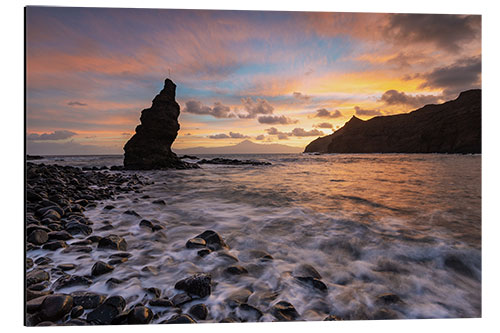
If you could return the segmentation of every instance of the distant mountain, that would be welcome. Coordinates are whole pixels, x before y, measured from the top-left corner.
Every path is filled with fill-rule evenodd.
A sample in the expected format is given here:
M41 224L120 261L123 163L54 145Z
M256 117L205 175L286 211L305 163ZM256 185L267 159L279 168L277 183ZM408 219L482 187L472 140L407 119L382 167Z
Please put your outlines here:
M173 148L174 152L178 154L247 154L264 154L287 153L298 153L302 152L302 148L289 146L280 144L258 144L253 142L249 140L245 140L237 144L232 146L210 147L196 147L183 149L179 149Z
M463 91L457 99L437 105L427 105L410 113L387 116L380 116L364 121L354 116L340 129L330 135L316 139L305 148L305 152L340 153L481 153L481 89Z

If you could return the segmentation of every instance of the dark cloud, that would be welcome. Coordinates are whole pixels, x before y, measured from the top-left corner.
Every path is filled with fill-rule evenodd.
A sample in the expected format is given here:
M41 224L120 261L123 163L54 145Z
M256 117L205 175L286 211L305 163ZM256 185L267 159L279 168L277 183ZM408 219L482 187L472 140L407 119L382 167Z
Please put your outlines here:
M63 130L57 130L51 133L44 133L40 135L41 134L32 133L28 135L28 140L36 141L37 140L62 140L67 139L76 135L78 134L76 133L71 131Z
M320 136L325 134L321 131L316 129L313 129L309 131L307 131L302 128L294 128L291 133L292 133L293 136L301 137L316 136Z
M259 135L254 138L257 140L264 140L265 139L265 135Z
M356 115L365 116L373 116L382 115L381 111L380 110L362 109L358 106L356 106L354 107Z
M325 123L321 123L313 125L313 127L320 128L325 128L325 129L329 128L333 128L333 125L330 123L329 123L323 122Z
M284 140L291 136L302 137L317 136L321 136L325 134L323 132L316 129L313 129L309 131L307 131L302 128L295 128L290 132L283 132L274 127L273 127L266 129L266 131L269 135L276 135L280 140Z
M191 100L186 102L185 107L182 112L184 112L202 115L210 115L216 118L231 118L236 116L230 112L230 107L224 105L219 102L215 102L213 107L203 105L200 101L195 100Z
M281 125L289 124L293 124L299 122L296 120L294 120L285 116L274 116L270 115L272 116L261 116L258 118L258 122L262 124L283 124Z
M248 138L250 137L243 134L235 132L229 132L229 134L222 133L209 136L209 138L214 139L221 139L234 138L232 139L239 138Z
M239 114L238 117L245 119L251 119L255 118L258 114L273 114L274 107L269 104L269 102L264 99L257 98L255 102L251 97L241 99L243 107L248 114Z
M414 78L422 78L426 81L419 88L439 88L443 89L443 94L447 97L457 97L455 95L462 91L474 88L479 88L481 85L481 57L471 57L462 59L448 66L437 68L427 73L415 75Z
M305 101L309 101L311 98L311 96L303 94L300 92L293 92L293 97L297 99Z
M396 90L387 90L381 97L379 101L383 102L387 105L402 105L416 108L428 104L434 104L440 101L441 97L432 95L408 95L403 92L399 92Z
M323 108L317 110L315 115L314 116L314 117L323 118L338 118L343 116L341 112L339 110L329 111L327 109Z
M86 105L88 104L77 101L71 101L67 103L67 105L72 106L88 106Z
M222 134L217 134L209 136L210 139L225 139L230 138L230 136L224 133L220 133Z
M384 31L387 37L397 43L407 45L417 43L432 43L438 47L448 51L455 52L459 51L463 44L480 36L481 30L481 17L477 15L455 15L433 14L392 14Z

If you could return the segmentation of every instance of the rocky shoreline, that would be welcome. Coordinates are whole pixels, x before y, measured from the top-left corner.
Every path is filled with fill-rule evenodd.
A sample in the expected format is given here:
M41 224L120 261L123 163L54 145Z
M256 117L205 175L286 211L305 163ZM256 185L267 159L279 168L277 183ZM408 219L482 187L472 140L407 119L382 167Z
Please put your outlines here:
M93 251L112 250L107 261L96 261L92 267L85 267L89 274L79 275L72 273L79 266L78 262L54 265L49 256L40 256L35 260L26 258L26 326L135 324L148 324L159 318L162 309L174 314L167 319L157 323L163 324L178 323L195 323L209 318L209 309L205 304L196 302L184 313L181 308L190 302L202 300L209 296L216 282L209 273L199 273L188 276L176 283L174 288L179 291L173 298L162 296L162 286L144 290L148 296L140 303L128 304L125 298L116 293L122 280L110 277L105 284L116 291L108 295L84 290L93 284L95 279L113 271L117 265L125 264L132 255L127 249L126 239L112 233L112 227L109 223L109 234L104 237L94 235L93 224L84 214L85 210L93 209L99 201L112 199L119 194L133 191L139 193L148 180L135 174L110 171L105 168L90 169L67 166L27 163L26 205L26 253L39 250L50 253L58 250L63 257L65 253L80 253L84 255ZM232 315L218 322L258 321L264 314L261 310L247 303L252 291L237 293L227 303L233 310ZM185 247L197 252L198 257L203 257L214 251L225 251L230 248L216 231L208 230L186 241ZM291 303L281 301L268 309L277 321L297 320L301 317ZM305 266L296 279L319 291L327 290L318 272L312 267ZM226 277L244 276L249 273L245 267L238 265L236 260L223 271ZM161 231L163 227L143 218L138 224L152 232ZM261 261L268 262L274 260L271 255L263 251L254 251ZM81 286L80 290L64 293L59 290ZM132 209L123 214L138 215ZM339 320L334 316L329 316L324 320ZM103 209L114 209L111 204Z

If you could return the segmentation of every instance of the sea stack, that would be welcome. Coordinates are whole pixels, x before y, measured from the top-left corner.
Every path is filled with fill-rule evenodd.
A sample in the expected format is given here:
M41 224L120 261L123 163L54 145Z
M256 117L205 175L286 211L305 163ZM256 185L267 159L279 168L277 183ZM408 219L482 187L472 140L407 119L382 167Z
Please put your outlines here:
M191 165L180 160L175 153L172 152L171 147L175 139L180 128L178 121L180 112L180 108L175 99L176 86L171 80L167 78L164 83L164 87L158 95L153 99L151 107L142 111L140 119L141 124L136 127L134 136L124 145L124 168L130 170L141 170L164 169L172 168L181 169L189 168Z

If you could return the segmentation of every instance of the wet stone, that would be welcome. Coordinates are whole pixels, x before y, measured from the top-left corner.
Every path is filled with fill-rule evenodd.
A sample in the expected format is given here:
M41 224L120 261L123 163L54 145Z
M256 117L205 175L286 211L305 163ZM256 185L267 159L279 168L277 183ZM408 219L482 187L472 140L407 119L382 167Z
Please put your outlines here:
M65 323L66 326L85 326L89 324L88 322L83 319L79 318L73 318Z
M69 246L69 247L64 249L62 252L63 253L88 253L92 252L92 248L88 246Z
M301 264L293 271L292 275L295 277L307 277L314 278L319 280L322 279L322 278L319 272L312 266L308 264Z
M37 245L41 245L47 242L49 238L47 232L43 230L38 229L34 229L29 235L27 239L27 241L33 244Z
M299 316L298 312L296 310L293 306L293 305L288 302L284 301L281 301L277 303L271 308L271 312L274 317L280 321L291 321L296 320Z
M153 223L151 221L143 219L143 220L140 221L139 226L146 228L152 229L153 227Z
M68 263L66 264L61 264L57 266L57 268L63 271L68 271L76 268L76 265L74 264Z
M161 323L164 324L187 324L196 323L196 322L193 318L186 314L182 314L180 315L176 315Z
M207 244L205 240L201 238L194 238L189 240L188 240L186 244L186 248L191 249L199 248L203 248L206 247Z
M225 272L231 275L237 275L248 274L248 270L245 268L241 266L235 265L236 266L231 266L226 268Z
M71 294L73 297L73 301L75 306L81 306L85 309L91 309L95 308L101 304L105 301L106 297L105 295L92 292L83 291L79 291Z
M63 241L58 240L60 241L53 241L46 243L42 246L42 249L54 251L61 248L65 248L69 245L65 244L67 243Z
M210 249L202 249L198 251L197 254L198 256L203 257L204 257L212 252Z
M93 243L97 243L103 238L100 236L95 235L87 237L86 241L87 240L88 240L92 242Z
M196 304L191 307L188 312L189 312L190 315L196 319L200 320L204 320L207 318L208 314L208 309L205 304Z
M28 288L27 290L26 288L26 300L29 301L34 299L52 294L53 294L53 292L52 290L40 291L35 291Z
M146 289L147 292L153 295L157 298L159 298L161 295L161 290L157 288L153 287L151 287Z
M116 250L125 251L127 250L127 242L123 238L116 235L108 235L108 236L101 239L98 244L98 248L103 248Z
M227 244L226 244L221 236L216 232L212 230L207 230L202 233L194 237L195 238L200 238L204 239L207 245L207 247L214 251L219 250L223 248L228 248Z
M77 241L70 244L70 246L83 246L92 245L93 242L90 240L86 239L86 240Z
M70 316L72 318L77 318L84 314L84 309L81 305L77 305L76 307L75 305L71 311Z
M340 321L343 320L338 317L334 315L329 315L322 321Z
M26 269L31 269L34 265L34 263L32 259L30 258L26 258Z
M241 321L246 322L251 321L249 322L254 322L259 320L263 315L263 314L260 310L253 306L246 303L243 303L238 306L237 311L238 316Z
M114 306L110 304L101 304L95 309L88 313L86 318L88 322L95 324L105 325L109 325L115 317L119 315L120 311Z
M35 291L40 291L44 290L49 287L49 283L48 281L44 281L37 284L30 285L28 288Z
M67 295L57 294L59 295L50 295L45 298L40 307L39 315L42 320L51 321L57 321L70 312L73 306L73 300L71 296Z
M270 254L264 251L260 250L251 250L250 253L250 255L254 258L260 259L262 261L269 261L274 259Z
M189 302L193 299L189 294L185 293L179 293L181 294L176 294L172 299L172 303L177 307L184 304Z
M160 199L156 200L155 200L151 203L155 204L160 205L166 205L166 202L164 200Z
M204 273L200 273L191 276L185 279L179 281L175 284L175 288L178 289L183 290L190 294L198 296L203 298L210 295L211 291L211 275Z
M38 311L40 309L41 305L47 296L46 294L45 296L43 296L29 300L26 303L26 311L29 313L34 313Z
M111 210L115 208L116 207L112 205L108 205L104 207L104 210Z
M165 229L164 227L158 224L154 224L152 228L153 233L154 232L159 231Z
M311 277L296 277L297 280L312 287L317 290L322 291L327 291L328 288L327 288L326 284L319 280L319 279Z
M34 269L26 274L26 285L28 286L39 283L45 281L49 281L50 277L49 273L43 270L38 269Z
M53 285L53 289L58 290L64 288L66 288L76 286L88 286L92 284L92 280L88 278L83 276L73 275L65 275L56 280Z
M53 260L48 257L41 257L35 260L35 264L39 265L40 266L47 265L53 262Z
M64 241L72 239L73 237L71 234L66 231L53 231L49 233L48 236L50 240L62 240Z
M382 294L377 297L377 303L390 304L402 302L401 298L397 295L392 293L384 293L386 294Z
M128 317L128 324L146 324L150 323L153 318L153 311L150 309L146 307L142 306L136 306L129 312Z
M114 253L109 256L109 258L129 258L133 255L131 253L125 252L121 252L117 253Z
M117 259L112 259L108 261L108 264L114 266L121 264L122 264L128 261L128 258L115 258Z
M156 298L149 301L149 305L151 306L166 307L170 307L174 306L174 305L172 301L166 298Z
M105 274L110 272L114 270L114 267L108 264L101 261L97 261L93 266L91 270L91 274L94 276L97 276Z
M129 215L137 217L140 217L140 215L136 212L133 210L126 210L123 214L125 215Z
M125 281L115 278L111 278L106 281L106 285L110 288L115 288L119 285L123 283Z

